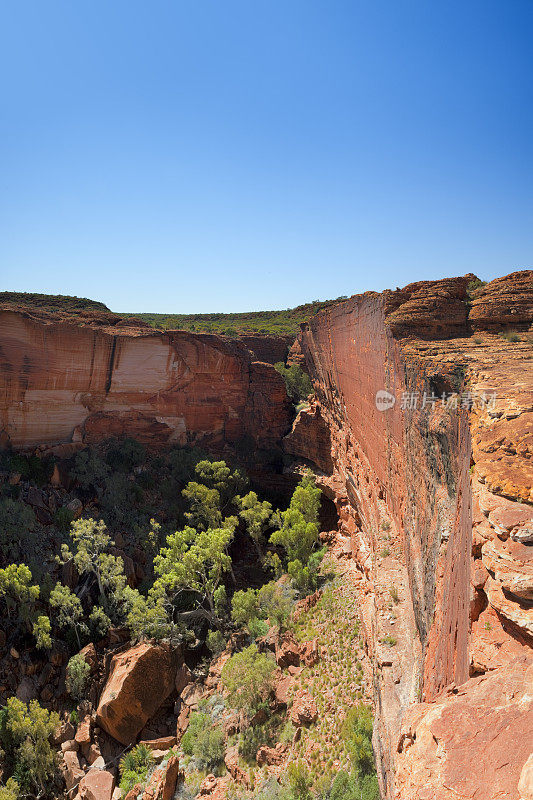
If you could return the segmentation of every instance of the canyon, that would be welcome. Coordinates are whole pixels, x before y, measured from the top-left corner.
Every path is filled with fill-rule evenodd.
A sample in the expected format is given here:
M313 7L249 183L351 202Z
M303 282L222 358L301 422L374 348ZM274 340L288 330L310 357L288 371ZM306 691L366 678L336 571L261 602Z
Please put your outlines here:
M249 340L181 331L156 332L140 321L93 310L72 317L4 303L0 308L0 444L61 458L109 436L131 436L153 449L173 444L199 445L215 453L247 447L257 453L284 452L286 480L300 467L312 466L324 494L335 506L339 522L336 535L355 571L358 611L372 674L375 720L373 742L382 797L391 800L530 800L533 796L533 557L533 366L531 335L533 316L533 272L520 271L478 287L474 275L413 284L394 291L360 294L326 308L304 326L289 354L289 362L303 364L313 380L314 398L295 416L282 379L272 365L290 344L259 336Z

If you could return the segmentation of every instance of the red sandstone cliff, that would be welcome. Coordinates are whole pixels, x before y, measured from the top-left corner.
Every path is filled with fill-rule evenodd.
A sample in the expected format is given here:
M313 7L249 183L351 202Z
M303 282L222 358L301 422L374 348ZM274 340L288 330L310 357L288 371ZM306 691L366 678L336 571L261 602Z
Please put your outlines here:
M4 305L0 310L0 435L2 442L20 448L84 441L91 442L110 435L130 435L150 445L170 443L193 444L216 447L251 438L258 448L277 446L290 426L293 411L283 381L271 365L253 360L253 354L242 342L221 336L180 331L157 332L135 320L125 320L110 314L91 312L70 316Z
M527 331L533 319L533 273L529 270L499 279L471 294L473 276L413 284L398 291L356 296L319 313L302 331L301 344L317 393L317 403L298 417L285 445L288 452L318 465L320 483L336 504L344 531L351 536L353 554L361 571L360 605L368 650L373 659L376 723L374 739L383 797L401 800L497 800L532 797L531 766L526 766L533 734L532 644L533 640L533 468L533 363L530 336L511 341L494 334L499 330ZM378 410L375 395L385 389L396 399L390 408ZM476 398L496 393L495 402L470 404L469 391Z

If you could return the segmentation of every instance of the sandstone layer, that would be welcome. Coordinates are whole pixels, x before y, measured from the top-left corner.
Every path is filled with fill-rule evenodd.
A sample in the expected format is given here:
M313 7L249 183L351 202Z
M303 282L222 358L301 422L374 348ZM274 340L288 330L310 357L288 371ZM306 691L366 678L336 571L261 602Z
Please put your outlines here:
M368 293L331 306L304 325L299 341L318 399L298 416L286 443L287 453L316 465L323 490L335 502L344 533L351 537L351 550L361 574L359 603L367 647L373 662L376 717L374 741L383 798L390 800L519 798L518 785L529 754L526 746L511 747L512 739L532 741L531 674L533 631L533 468L533 365L530 330L533 317L533 273L525 270L479 288L473 275L433 282L422 282L382 294Z
M196 444L214 448L251 440L257 448L276 447L291 425L292 411L283 380L271 365L255 360L247 346L238 340L210 334L196 334L184 331L157 332L137 320L122 319L110 314L87 312L72 316L14 307L6 304L0 308L0 444L21 448L93 442L111 435L130 435L151 446L170 444Z

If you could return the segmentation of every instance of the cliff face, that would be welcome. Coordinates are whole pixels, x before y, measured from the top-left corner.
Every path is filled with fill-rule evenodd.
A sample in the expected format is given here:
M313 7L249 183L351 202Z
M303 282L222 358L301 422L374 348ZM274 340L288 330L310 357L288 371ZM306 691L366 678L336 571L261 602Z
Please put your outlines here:
M507 748L505 730L520 738L533 722L532 695L523 679L532 660L533 540L532 488L533 399L531 343L525 335L517 342L495 335L496 330L526 330L533 318L533 273L525 271L494 281L471 298L468 291L474 276L414 284L391 293L358 295L317 315L302 331L301 344L317 393L317 403L299 415L286 441L287 452L318 465L321 484L336 504L345 533L351 536L353 555L361 571L360 604L367 646L373 661L376 710L375 747L384 798L515 798L528 747ZM491 751L492 780L474 768Z
M256 447L276 446L290 426L292 415L283 380L270 365L255 361L244 343L220 336L179 331L159 333L134 320L122 320L111 315L84 314L74 321L57 314L23 311L7 306L0 310L0 434L3 442L19 448L93 441L112 435L130 435L150 445L170 443L195 444L217 447L251 437Z

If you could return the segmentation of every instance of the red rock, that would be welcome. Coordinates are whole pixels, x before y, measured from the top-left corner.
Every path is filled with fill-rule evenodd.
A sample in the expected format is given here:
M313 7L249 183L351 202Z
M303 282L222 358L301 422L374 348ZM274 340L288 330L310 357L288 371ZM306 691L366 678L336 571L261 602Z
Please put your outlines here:
M275 699L278 704L284 706L288 704L290 697L290 691L294 681L292 675L281 676L275 684L274 693Z
M311 461L328 474L332 472L330 431L321 414L320 408L315 402L308 407L303 409L299 412L291 430L284 440L284 448L287 453Z
M75 736L75 740L82 749L85 746L89 746L91 742L91 716L87 715L78 726Z
M314 666L318 662L320 655L317 637L311 641L304 643L300 648L300 655L301 659L306 666L310 667Z
M84 776L84 771L81 769L78 757L76 752L72 750L63 752L60 767L66 786L68 793L72 792L71 797L77 790L79 783Z
M80 800L111 800L115 784L115 779L112 773L107 771L93 768L82 779L79 786L79 794Z
M255 360L271 364L275 364L279 362L285 363L289 351L289 347L293 340L293 336L285 336L258 334L240 334L239 339L252 353Z
M182 658L180 651L163 644L155 645L148 642L142 642L113 657L109 676L101 696L97 711L97 723L115 739L125 745L133 743L143 727L173 690L176 672Z
M226 750L224 761L226 767L231 776L236 783L241 784L247 788L250 788L250 781L248 773L240 767L239 762L238 745L234 745Z
M184 663L177 671L175 681L175 689L178 694L181 694L185 687L191 682L192 678L190 671Z
M262 746L257 750L256 759L258 766L269 765L279 765L283 763L287 750L287 746L279 743L274 747Z
M182 331L158 332L139 322L133 324L115 315L103 314L98 318L79 315L77 320L34 309L20 310L4 303L0 313L0 339L2 343L2 369L0 373L0 392L5 402L5 426L13 447L53 446L76 439L86 443L93 443L112 436L130 436L154 448L171 442L220 446L250 437L260 447L277 446L290 427L292 407L286 393L284 381L271 365L254 361L250 352L242 342L227 337Z
M98 663L98 659L96 651L95 645L91 642L83 648L80 652L86 662L90 666L92 674L96 670Z
M156 739L144 740L140 742L147 747L152 750L166 751L175 746L176 744L176 736L168 736Z
M293 725L298 726L309 725L315 722L318 717L318 711L315 703L311 696L306 691L301 691L295 697L290 716Z
M508 667L468 681L454 694L444 695L435 702L413 710L403 726L404 731L410 730L409 738L404 736L397 759L394 792L394 799L425 797L437 800L449 800L453 797L462 800L492 800L519 797L518 785L530 754L533 719L533 701L531 694L533 667L516 662Z
M514 330L528 329L533 315L533 270L523 270L494 280L487 284L477 295L473 301L469 317L470 322L475 330L497 330L506 329L510 327Z
M124 799L125 800L137 800L138 796L142 790L142 784L135 784L135 785L126 795Z
M300 662L300 653L298 644L291 632L286 632L281 635L276 643L275 655L276 663L282 668L288 667L289 665L298 666Z

